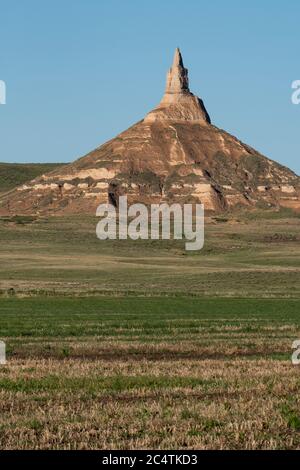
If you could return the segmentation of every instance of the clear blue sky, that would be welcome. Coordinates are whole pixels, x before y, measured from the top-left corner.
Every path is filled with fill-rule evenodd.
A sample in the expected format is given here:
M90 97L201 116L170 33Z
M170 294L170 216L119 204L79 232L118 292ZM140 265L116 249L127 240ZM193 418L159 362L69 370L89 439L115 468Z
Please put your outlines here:
M140 119L159 102L164 89L166 72L171 63L175 47L181 47L185 64L189 69L191 90L203 98L214 124L227 130L268 156L290 167L300 175L300 107L291 103L291 82L300 78L300 0L254 0L250 2L233 0L150 0L0 0L1 27L0 32L0 80L5 80L7 87L7 105L0 105L0 161L15 162L42 162L71 161L111 138Z

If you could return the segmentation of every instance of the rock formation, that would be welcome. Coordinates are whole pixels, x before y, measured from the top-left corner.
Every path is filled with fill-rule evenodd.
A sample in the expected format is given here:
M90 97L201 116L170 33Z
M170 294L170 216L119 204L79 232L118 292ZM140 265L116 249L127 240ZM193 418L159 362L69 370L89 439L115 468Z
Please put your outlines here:
M130 202L180 202L203 202L207 211L216 212L228 211L238 207L259 208L271 208L288 207L300 211L300 192L299 177L287 168L265 157L233 136L211 124L210 118L201 99L191 93L189 89L188 72L184 65L179 49L176 49L173 64L167 75L166 91L159 105L142 120L113 139L76 161L21 186L0 198L0 214L31 213L49 214L47 213L94 213L99 203L108 201L117 205L119 195L127 194Z
M200 124L211 123L209 116L202 101L190 92L189 87L188 70L184 68L181 54L179 49L177 47L174 57L173 64L167 75L166 91L158 107L149 113L144 120L145 123L149 123L157 121L168 121L187 122L185 121L199 122Z

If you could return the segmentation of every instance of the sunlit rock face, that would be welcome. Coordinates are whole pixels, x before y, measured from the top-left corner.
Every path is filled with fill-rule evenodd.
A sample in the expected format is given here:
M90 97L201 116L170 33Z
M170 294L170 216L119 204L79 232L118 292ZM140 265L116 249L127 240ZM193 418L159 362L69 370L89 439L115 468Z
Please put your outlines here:
M173 64L168 73L165 93L159 105L145 117L144 122L166 121L181 122L198 122L203 124L211 122L202 100L192 94L189 89L188 70L184 67L182 57L179 49L177 47L174 57Z
M181 203L194 202L203 203L207 212L219 213L239 208L272 208L287 207L300 211L300 190L299 177L290 170L265 157L251 147L243 143L233 136L211 124L210 118L202 100L189 91L188 71L184 66L180 50L176 49L172 66L167 74L166 90L159 105L147 114L145 118L116 137L78 160L32 181L3 196L0 200L0 214L30 213L34 214L95 213L96 207L103 202L117 204L119 195L127 194L130 202L156 203L161 202L177 202Z

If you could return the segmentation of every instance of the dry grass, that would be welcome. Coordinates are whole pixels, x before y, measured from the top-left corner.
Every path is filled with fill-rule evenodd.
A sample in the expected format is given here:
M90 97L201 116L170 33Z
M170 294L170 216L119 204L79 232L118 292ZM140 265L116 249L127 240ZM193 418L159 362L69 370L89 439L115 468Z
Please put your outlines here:
M194 449L300 449L299 376L297 368L290 363L292 339L300 336L300 326L296 308L300 304L293 300L238 301L229 299L204 301L184 299L185 311L179 300L171 299L121 299L86 299L86 329L91 335L65 336L64 329L71 325L76 333L78 324L83 324L82 304L77 300L54 300L53 310L48 306L48 314L56 317L58 331L54 329L51 336L38 336L51 322L51 317L41 319L38 306L47 306L47 300L25 299L6 302L1 319L2 329L11 328L7 341L9 348L9 363L0 369L0 449L138 449ZM6 321L17 309L19 305L19 323ZM249 316L236 313L248 302ZM99 311L100 322L95 316L93 308ZM143 305L146 313L138 312ZM149 304L154 310L149 312Z
M199 252L185 252L184 241L99 241L95 234L97 219L92 217L38 218L32 221L20 219L19 223L0 218L0 235L2 242L0 249L0 295L9 295L12 288L19 295L125 295L179 295L249 297L300 297L300 257L299 247L300 217L277 218L277 214L273 212L273 218L261 220L249 219L245 215L231 216L227 222L218 223L213 218L206 223L204 249Z
M0 445L2 449L24 448L47 449L132 449L139 448L176 449L180 448L217 449L261 449L300 448L299 417L299 375L288 361L234 359L229 361L181 359L175 361L121 360L86 360L69 358L63 360L43 359L12 360L7 368L1 370L0 417Z
M282 220L273 214L269 219L233 218L223 224L212 221L207 225L205 247L200 253L186 254L182 242L100 243L95 236L95 218L22 220L14 221L0 220L0 337L7 342L8 365L0 368L0 449L185 449L300 449L299 369L291 364L291 342L300 337L300 283L299 218L289 216Z

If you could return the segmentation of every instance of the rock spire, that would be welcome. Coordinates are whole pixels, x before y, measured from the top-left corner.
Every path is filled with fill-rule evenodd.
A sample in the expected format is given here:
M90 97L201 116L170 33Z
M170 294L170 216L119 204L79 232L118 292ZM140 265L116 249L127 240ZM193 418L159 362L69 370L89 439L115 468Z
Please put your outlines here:
M167 74L166 89L163 97L159 105L147 115L144 121L147 122L162 121L185 122L190 121L197 122L201 124L210 124L210 118L205 108L203 101L191 93L189 87L188 71L184 66L182 56L179 48L176 48L172 65Z
M184 68L182 56L179 48L176 48L174 56L173 64L169 71L167 75L166 94L173 94L189 92L188 69Z

